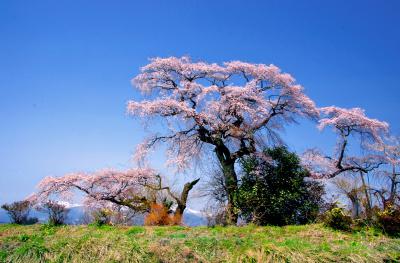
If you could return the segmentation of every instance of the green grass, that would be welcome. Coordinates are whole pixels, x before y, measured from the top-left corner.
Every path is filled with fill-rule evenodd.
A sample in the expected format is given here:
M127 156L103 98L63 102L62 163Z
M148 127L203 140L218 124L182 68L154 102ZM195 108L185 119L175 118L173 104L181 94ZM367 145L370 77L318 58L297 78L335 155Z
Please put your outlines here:
M252 225L241 227L216 227L212 228L202 227L146 227L136 226L132 227L65 226L54 227L46 225L21 226L15 225L0 225L0 262L400 262L400 239L396 239L385 236L373 230L364 230L353 233L337 232L317 224L312 225L279 227L257 227Z

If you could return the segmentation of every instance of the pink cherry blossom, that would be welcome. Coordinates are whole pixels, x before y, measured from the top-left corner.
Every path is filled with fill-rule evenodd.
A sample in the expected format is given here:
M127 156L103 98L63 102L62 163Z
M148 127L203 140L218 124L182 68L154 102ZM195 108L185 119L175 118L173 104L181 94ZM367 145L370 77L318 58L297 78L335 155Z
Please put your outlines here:
M124 171L119 171L111 169L102 170L91 173L72 173L59 177L46 177L39 183L37 193L29 199L38 202L42 202L47 199L58 196L67 200L71 199L78 190L85 195L84 200L85 205L94 206L101 204L106 204L124 206L134 209L138 209L142 208L146 194L142 186L144 181L150 181L154 179L155 171L147 169L131 169Z
M282 73L279 68L273 65L254 64L238 61L226 62L221 65L202 62L194 62L188 57L153 58L149 64L141 68L141 73L131 82L141 91L148 96L148 100L136 101L129 101L127 107L128 114L142 118L163 117L158 120L166 122L168 129L161 134L154 134L153 139L148 140L138 148L137 156L149 152L144 145L150 148L160 141L168 144L168 163L173 164L182 169L193 163L193 158L197 158L207 149L212 149L217 145L223 143L231 153L231 158L237 158L257 148L262 140L282 129L285 124L293 122L297 116L302 116L314 118L319 114L313 101L305 95L301 86L295 83L295 79L287 73Z
M387 133L389 127L388 123L366 117L364 109L359 108L345 109L333 106L327 107L321 108L321 112L326 116L324 118L320 119L319 123L318 128L322 130L328 126L332 126L336 131L346 136L350 133L361 135L375 142L382 143L382 133Z
M354 136L360 139L364 148L370 143L380 145L383 143L383 138L388 132L389 125L385 122L374 119L368 118L365 114L364 110L359 108L345 109L333 106L329 107L325 107L320 109L322 117L319 121L318 129L322 130L329 126L338 134L337 150L334 156L328 156L323 154L317 150L309 150L304 153L302 157L302 162L312 173L314 177L320 178L325 177L330 178L346 172L361 172L366 173L375 169L386 162L383 155L370 153L361 157L353 156L348 156L346 152L349 146L349 137Z

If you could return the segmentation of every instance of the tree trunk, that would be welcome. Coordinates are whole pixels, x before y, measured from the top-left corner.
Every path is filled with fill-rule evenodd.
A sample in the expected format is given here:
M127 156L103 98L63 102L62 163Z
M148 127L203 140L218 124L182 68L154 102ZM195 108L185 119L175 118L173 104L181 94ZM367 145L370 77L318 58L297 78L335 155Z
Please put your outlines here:
M368 191L368 187L370 186L367 186L364 178L363 173L364 172L360 171L360 175L364 192L365 193L366 201L366 215L369 220L371 217L372 206L370 198Z
M177 202L177 210L176 208L175 214L178 214L183 215L183 213L186 208L188 196L191 189L199 182L200 178L197 179L191 182L189 182L185 184L180 196L180 198L176 198L174 195L174 197Z
M389 206L393 206L395 202L396 194L397 191L396 186L397 173L396 172L396 166L394 165L392 165L392 175L390 179L391 184L390 188L390 192L389 199L387 203L388 204L383 204L385 205L384 209L386 209L388 205Z
M227 224L232 225L236 225L238 218L238 212L235 206L235 197L238 187L238 181L237 176L235 170L235 163L236 159L232 158L231 154L228 148L221 142L215 147L215 152L222 168L224 179L225 186L227 194Z
M360 203L358 197L353 195L349 195L349 199L351 200L352 206L352 217L355 218L359 218L360 212Z
M227 205L227 223L230 225L236 225L237 223L238 218L238 214L237 210L235 206L235 195L238 188L238 182L236 173L234 169L234 161L233 163L223 164L223 171L225 183L227 191L228 202Z

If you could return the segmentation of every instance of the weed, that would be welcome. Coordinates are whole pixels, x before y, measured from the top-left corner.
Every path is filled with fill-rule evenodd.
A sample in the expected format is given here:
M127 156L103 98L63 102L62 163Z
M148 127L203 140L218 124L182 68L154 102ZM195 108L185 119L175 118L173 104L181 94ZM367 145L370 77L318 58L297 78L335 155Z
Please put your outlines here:
M171 238L180 239L188 237L187 236L187 235L183 233L175 233L168 236Z
M127 232L128 235L136 235L142 233L146 232L145 231L145 229L143 227L139 226L134 226L130 228Z

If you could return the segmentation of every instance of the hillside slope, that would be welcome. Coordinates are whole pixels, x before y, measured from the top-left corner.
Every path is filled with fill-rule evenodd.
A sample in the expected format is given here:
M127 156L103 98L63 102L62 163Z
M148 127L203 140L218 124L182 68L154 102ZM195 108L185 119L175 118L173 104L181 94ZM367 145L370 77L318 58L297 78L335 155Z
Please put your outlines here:
M345 233L333 231L320 225L293 226L281 227L258 227L254 226L236 227L217 227L213 228L201 227L118 227L72 226L52 227L45 225L22 226L8 225L0 225L0 262L286 262L397 262L400 258L400 239L394 239L372 232Z

